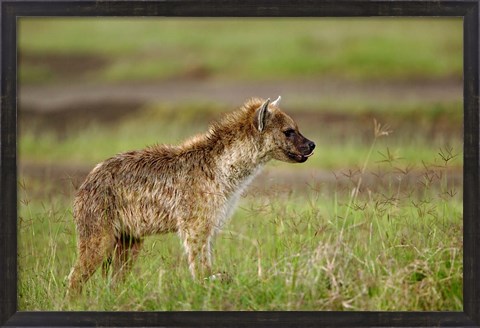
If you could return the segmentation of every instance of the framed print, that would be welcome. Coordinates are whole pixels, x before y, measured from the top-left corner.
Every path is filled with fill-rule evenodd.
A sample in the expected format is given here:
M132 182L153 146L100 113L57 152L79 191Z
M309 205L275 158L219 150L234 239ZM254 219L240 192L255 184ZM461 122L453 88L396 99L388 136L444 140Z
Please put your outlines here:
M477 1L350 1L290 2L154 1L2 1L1 6L1 218L1 323L6 326L237 326L475 326L479 324L478 252L479 82L479 10Z

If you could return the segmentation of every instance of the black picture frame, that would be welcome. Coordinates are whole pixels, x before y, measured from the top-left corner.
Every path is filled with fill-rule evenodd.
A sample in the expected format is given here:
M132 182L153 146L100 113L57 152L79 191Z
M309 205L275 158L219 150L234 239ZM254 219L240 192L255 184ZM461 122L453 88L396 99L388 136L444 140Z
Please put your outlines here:
M433 0L419 1L397 0L386 1L370 0L326 1L304 0L295 1L285 0L199 0L94 1L64 0L12 1L0 0L1 51L0 110L0 186L0 324L7 326L133 326L137 327L158 326L186 327L191 326L259 326L263 327L284 326L318 327L329 326L341 327L352 326L410 326L480 326L480 261L479 142L480 113L479 109L480 81L479 50L479 0ZM129 16L214 17L345 17L367 16L447 16L463 17L464 28L464 191L463 209L464 213L464 264L463 312L30 312L17 310L17 91L16 77L17 73L17 18L31 16Z

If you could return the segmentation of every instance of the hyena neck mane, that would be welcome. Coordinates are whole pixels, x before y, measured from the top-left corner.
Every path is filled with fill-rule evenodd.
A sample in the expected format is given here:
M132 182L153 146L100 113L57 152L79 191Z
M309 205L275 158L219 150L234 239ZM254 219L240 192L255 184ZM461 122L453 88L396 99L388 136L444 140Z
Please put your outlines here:
M196 136L186 141L181 147L185 152L200 152L204 154L202 158L205 162L201 164L213 168L231 187L234 190L248 183L260 170L270 158L267 152L262 150L262 141L254 125L254 119L255 111L261 106L262 101L258 99L252 99L246 103L239 109L227 114L221 119L211 124L207 133Z

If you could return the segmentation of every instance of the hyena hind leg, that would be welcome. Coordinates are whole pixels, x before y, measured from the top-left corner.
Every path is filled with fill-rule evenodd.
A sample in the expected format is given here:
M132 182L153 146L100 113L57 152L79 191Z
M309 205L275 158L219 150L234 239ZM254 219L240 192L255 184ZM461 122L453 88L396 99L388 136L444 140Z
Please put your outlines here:
M69 283L69 287L68 289L70 293L76 293L81 291L83 285L93 274L101 264L105 257L109 256L113 250L115 245L115 241L114 236L107 233L104 234L93 236L87 239L80 239L78 243L78 258L71 271L68 277Z
M143 243L143 239L135 238L127 235L123 235L119 238L116 238L114 250L113 254L108 258L104 261L102 269L103 276L107 278L110 267L113 269L112 275L114 280L118 282L123 280L130 271L133 266L134 262L141 250Z

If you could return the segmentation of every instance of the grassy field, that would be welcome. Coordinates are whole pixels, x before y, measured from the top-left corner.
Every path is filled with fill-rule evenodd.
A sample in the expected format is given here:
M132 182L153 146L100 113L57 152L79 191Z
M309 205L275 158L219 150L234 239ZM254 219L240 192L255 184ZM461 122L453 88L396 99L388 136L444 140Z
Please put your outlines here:
M450 158L448 149L443 149L437 163L445 163L439 174L432 173L433 167L426 167L413 189L402 187L403 172L380 178L385 186L375 191L364 188L358 180L350 180L357 189L337 187L332 190L316 186L307 186L300 192L284 192L278 190L268 195L249 193L225 230L217 239L215 248L216 270L225 270L234 278L230 283L212 282L197 283L191 280L179 240L173 234L149 238L134 270L124 283L114 288L97 273L89 282L83 295L74 301L65 298L65 279L75 258L75 235L71 215L71 195L52 192L40 200L29 196L44 193L48 186L35 184L27 179L21 183L19 274L20 309L38 310L320 310L462 310L462 206L461 189L448 183L448 166L459 158ZM380 164L389 170L395 162Z
M20 78L25 83L43 83L82 78L89 81L125 81L158 80L172 78L210 78L251 80L286 79L321 77L363 79L462 78L462 20L456 19L340 19L141 19L28 19L19 20ZM70 57L77 60L73 63L65 60ZM54 67L59 65L63 66L60 71Z
M95 164L117 153L157 143L178 143L193 134L205 131L210 121L233 108L220 102L144 103L126 115L104 120L66 114L59 119L45 113L19 116L19 310L327 310L462 311L463 212L461 175L463 166L462 95L450 101L401 97L376 97L376 90L356 98L340 90L332 94L293 99L287 111L298 123L302 133L317 144L316 153L304 164L296 165L274 162L265 167L265 188L257 184L246 192L236 213L216 240L214 251L214 270L228 272L233 281L191 281L179 238L172 234L149 237L131 275L115 288L97 272L78 299L66 299L66 278L76 257L76 235L72 217L72 202L77 184ZM23 19L19 21L20 86L64 85L142 83L169 81L235 80L247 84L253 81L321 79L347 80L367 85L373 81L394 81L421 86L429 81L458 81L462 75L461 19L357 19L353 20L313 19L248 20L158 19L130 20L106 19Z
M134 272L124 283L113 290L98 272L88 284L83 296L73 301L65 298L65 279L75 258L75 234L71 211L74 188L68 177L52 177L68 188L27 177L20 179L20 308L34 310L324 310L462 310L462 187L450 181L448 174L462 166L461 148L445 146L441 137L433 140L419 134L415 138L422 141L412 146L405 137L394 139L395 134L374 137L373 124L368 123L368 141L334 144L320 143L317 155L304 165L272 164L267 169L274 178L279 169L287 169L293 176L302 170L330 168L340 181L334 185L321 181L290 191L277 188L266 194L251 190L242 201L240 208L217 240L215 248L216 269L230 273L234 280L229 283L212 282L198 283L191 280L179 240L175 235L157 236L148 239ZM63 141L43 136L34 140L22 139L46 150L57 161L67 163L86 163L106 157L118 142L119 149L128 149L148 139L150 133L147 122L153 113L148 109L143 117L137 114L136 119L126 118L123 124L90 128ZM161 131L174 140L203 127L194 117L187 123L179 119ZM359 178L368 172L383 172L372 190L364 186ZM347 178L348 170L341 168L350 150L352 161L347 163L356 173ZM116 140L115 135L138 135L138 140ZM408 181L408 168L418 172L417 182ZM124 133L123 128L134 128L136 133ZM417 157L418 149L430 151ZM452 139L457 145L461 145L461 140ZM175 131L182 131L180 136L173 135ZM322 136L317 131L313 139Z

